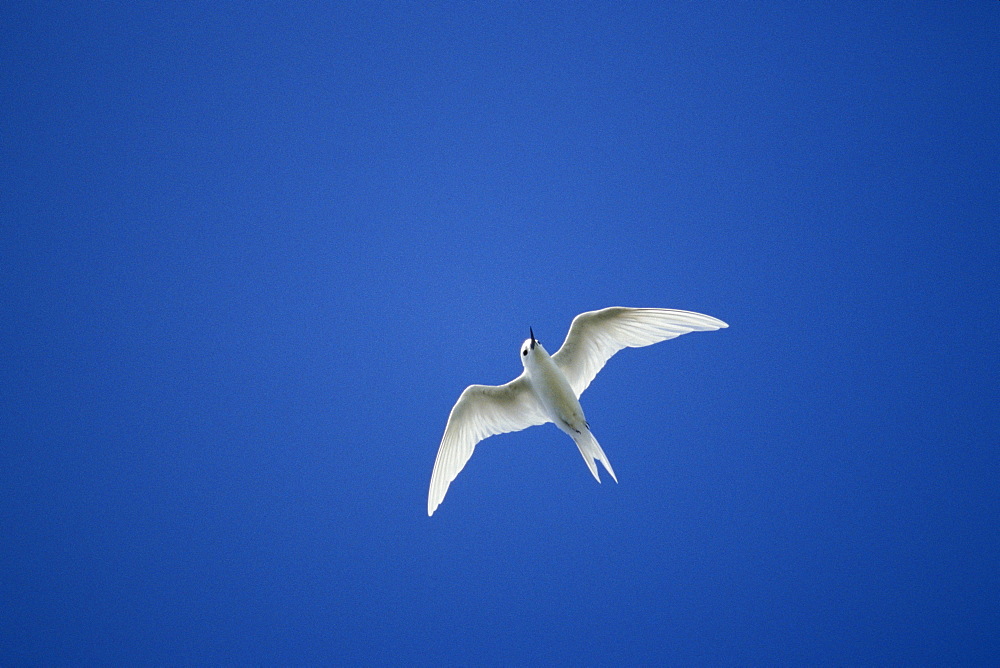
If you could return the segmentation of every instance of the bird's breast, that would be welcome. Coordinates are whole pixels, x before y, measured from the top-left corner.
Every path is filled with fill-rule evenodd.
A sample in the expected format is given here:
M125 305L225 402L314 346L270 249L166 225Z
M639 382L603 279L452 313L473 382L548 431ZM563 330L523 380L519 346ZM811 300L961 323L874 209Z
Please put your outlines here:
M532 383L540 401L555 424L561 428L581 432L586 429L586 421L582 407L562 371L549 357L540 361L533 369L529 369Z

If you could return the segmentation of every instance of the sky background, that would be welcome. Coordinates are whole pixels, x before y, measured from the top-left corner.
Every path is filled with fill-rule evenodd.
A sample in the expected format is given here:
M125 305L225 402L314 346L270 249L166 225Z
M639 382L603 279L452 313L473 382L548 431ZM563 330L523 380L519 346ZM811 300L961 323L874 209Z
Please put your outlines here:
M8 2L0 12L2 194L0 198L0 442L0 663L54 665L370 664L523 665L997 664L1000 659L1000 355L1000 232L1000 2L949 3L300 3ZM469 383L502 384L522 372L517 352L530 327L554 351L577 313L613 305L676 308L709 313L731 326L616 355L581 400L621 483L595 483L571 441L551 425L484 440L432 519L426 516L427 482L450 408Z

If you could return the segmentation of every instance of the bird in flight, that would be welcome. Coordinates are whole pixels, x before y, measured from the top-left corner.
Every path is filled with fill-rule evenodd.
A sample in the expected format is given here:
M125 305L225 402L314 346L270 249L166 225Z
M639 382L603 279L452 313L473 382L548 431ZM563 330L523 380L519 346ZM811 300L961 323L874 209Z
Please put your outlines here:
M711 331L728 327L726 323L710 316L689 311L649 308L610 307L580 314L574 318L562 347L550 356L529 328L530 337L521 345L520 358L525 369L519 377L501 386L471 385L465 389L451 411L432 471L428 497L428 516L433 515L445 496L449 486L469 460L477 443L492 435L523 430L528 427L552 422L573 439L593 476L600 482L596 461L618 482L609 460L591 432L578 399L606 363L615 353L627 347L643 347L695 331Z

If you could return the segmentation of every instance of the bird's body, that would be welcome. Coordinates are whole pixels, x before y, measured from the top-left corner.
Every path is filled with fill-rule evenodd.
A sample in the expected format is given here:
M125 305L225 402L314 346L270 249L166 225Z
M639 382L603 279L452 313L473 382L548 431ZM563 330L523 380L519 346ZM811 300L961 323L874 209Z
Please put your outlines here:
M525 370L531 390L541 405L550 421L574 440L593 475L600 482L595 460L600 461L611 476L617 481L615 474L605 454L591 433L581 405L577 396L573 391L564 373L538 341L534 343L535 354L531 354L531 342L525 341L530 354L521 356L525 363Z
M535 353L525 356L525 370L531 388L550 419L561 429L569 434L574 432L578 433L587 428L586 420L579 400L572 390L565 376L540 343L535 342ZM532 346L528 343L529 351Z
M525 370L518 378L502 386L473 385L466 388L451 412L433 469L428 498L428 514L432 515L445 496L449 485L465 465L478 442L491 435L524 429L530 426L552 422L574 440L595 479L600 480L595 461L599 461L613 478L617 479L605 454L590 431L579 397L611 356L625 347L641 347L693 331L707 331L727 327L726 323L706 315L678 310L612 307L580 314L575 318L560 350L550 356L533 335L522 344L520 356Z

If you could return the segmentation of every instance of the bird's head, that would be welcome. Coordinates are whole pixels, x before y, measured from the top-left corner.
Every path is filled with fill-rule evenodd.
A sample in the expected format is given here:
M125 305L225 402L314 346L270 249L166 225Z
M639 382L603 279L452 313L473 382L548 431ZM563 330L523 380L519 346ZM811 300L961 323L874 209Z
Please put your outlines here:
M521 346L521 353L520 358L524 366L527 367L529 363L534 362L538 355L547 355L547 351L542 346L540 342L535 339L532 329L529 327L530 338L526 339Z

